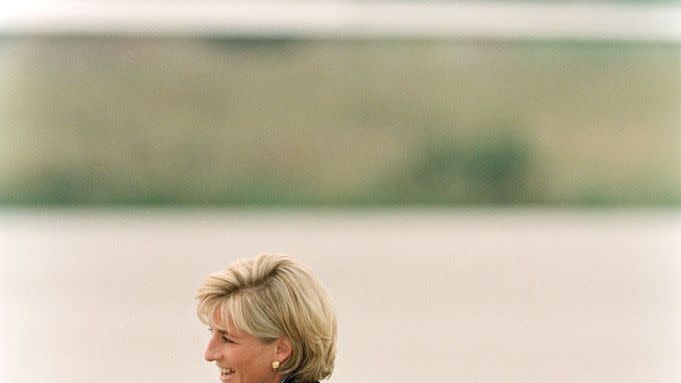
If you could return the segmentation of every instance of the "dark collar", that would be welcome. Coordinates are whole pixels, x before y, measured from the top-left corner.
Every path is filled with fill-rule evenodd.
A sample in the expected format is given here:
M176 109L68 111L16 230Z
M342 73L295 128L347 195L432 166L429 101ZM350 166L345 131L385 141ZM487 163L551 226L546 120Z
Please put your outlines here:
M281 383L296 383L296 381L292 378L288 377L284 377L280 382ZM318 381L314 383L319 383Z

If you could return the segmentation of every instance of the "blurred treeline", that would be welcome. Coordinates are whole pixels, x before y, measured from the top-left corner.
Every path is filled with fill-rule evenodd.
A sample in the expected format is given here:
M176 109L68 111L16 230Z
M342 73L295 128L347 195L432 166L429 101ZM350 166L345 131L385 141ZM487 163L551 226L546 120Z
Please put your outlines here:
M387 205L420 204L461 205L499 204L584 205L677 205L681 200L681 44L511 42L394 40L182 39L48 37L5 37L0 43L0 202L4 205L82 204L111 205Z

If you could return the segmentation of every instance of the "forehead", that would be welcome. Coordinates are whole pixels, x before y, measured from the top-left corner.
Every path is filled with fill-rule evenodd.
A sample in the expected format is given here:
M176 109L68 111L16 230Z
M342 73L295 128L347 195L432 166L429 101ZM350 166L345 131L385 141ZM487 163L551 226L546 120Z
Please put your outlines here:
M213 310L211 317L211 327L229 334L235 334L240 332L234 323L229 312L224 305L217 305Z
M243 330L236 326L228 310L223 310L223 307L217 306L213 311L211 319L211 327L219 332L223 333L228 336L237 339L244 344L252 344L256 343L260 344L264 344L261 340L247 331Z

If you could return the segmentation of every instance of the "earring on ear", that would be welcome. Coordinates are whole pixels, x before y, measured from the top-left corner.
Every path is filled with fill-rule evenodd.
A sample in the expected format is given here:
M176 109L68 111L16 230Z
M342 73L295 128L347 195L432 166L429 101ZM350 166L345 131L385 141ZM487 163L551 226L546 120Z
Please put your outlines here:
M274 372L277 372L280 366L280 362L278 360L274 360L271 365Z

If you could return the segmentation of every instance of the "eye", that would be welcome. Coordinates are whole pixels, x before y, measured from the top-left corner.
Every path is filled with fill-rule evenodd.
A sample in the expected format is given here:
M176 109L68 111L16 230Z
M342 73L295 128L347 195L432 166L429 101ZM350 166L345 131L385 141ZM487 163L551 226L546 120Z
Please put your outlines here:
M224 335L223 335L219 338L225 343L235 343L234 341ZM214 329L212 327L208 327L208 331L212 334L214 333ZM220 331L219 333L222 334L224 334Z

